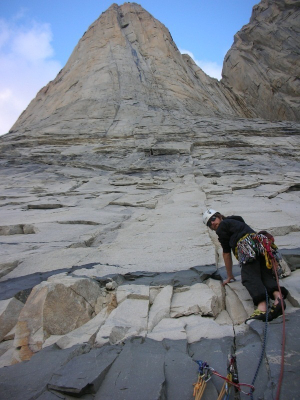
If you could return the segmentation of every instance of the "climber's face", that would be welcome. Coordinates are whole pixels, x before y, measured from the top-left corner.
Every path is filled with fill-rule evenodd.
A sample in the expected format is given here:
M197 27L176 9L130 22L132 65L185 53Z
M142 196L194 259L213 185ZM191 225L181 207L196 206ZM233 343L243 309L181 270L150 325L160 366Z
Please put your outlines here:
M221 222L221 218L216 216L212 216L209 221L208 224L209 228L215 231L216 231L218 227Z

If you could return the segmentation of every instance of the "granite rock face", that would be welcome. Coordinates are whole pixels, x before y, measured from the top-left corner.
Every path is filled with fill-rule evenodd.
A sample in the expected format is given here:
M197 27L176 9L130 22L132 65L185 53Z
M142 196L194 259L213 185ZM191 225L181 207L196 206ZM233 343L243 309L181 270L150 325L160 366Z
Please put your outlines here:
M300 179L299 156L299 124L295 122L271 122L261 119L244 118L251 115L233 93L222 89L224 85L208 77L187 57L180 54L166 27L135 3L126 3L122 6L113 5L95 21L80 41L62 72L41 91L18 120L10 133L0 139L1 186L4 194L0 199L2 254L0 273L4 280L57 270L84 269L96 264L103 274L142 271L173 271L214 262L222 263L216 239L201 223L201 214L206 207L221 208L224 215L240 213L254 229L270 229L280 247L299 247L300 229L299 197ZM278 13L277 23L279 28L284 22ZM216 252L211 244L216 244Z
M187 287L186 271L177 271L176 287L167 282L164 273L159 273L147 280L143 275L139 277L129 274L125 277L114 277L115 289L106 288L105 277L96 277L97 269L92 270L94 279L80 278L66 274L57 274L33 288L25 304L15 299L3 300L8 311L11 301L22 305L14 322L3 320L2 328L6 333L16 324L14 333L4 337L4 341L14 338L13 344L6 346L0 359L0 365L8 365L29 359L42 349L55 343L60 349L66 349L76 345L86 344L97 347L122 343L129 338L138 337L148 338L157 341L168 340L185 340L190 344L198 342L204 339L219 339L223 337L233 337L242 332L247 332L248 328L244 323L247 316L253 312L253 304L248 293L241 284L240 278L226 286L226 290L222 287L221 278L216 269L205 267L197 268L197 275L190 278L191 285ZM298 270L284 280L284 284L289 291L287 313L294 313L299 307L299 295L296 288L300 285ZM104 303L100 311L95 315L95 304ZM203 273L211 278L202 280ZM106 302L108 294L112 303ZM102 283L97 280L102 279Z
M300 120L300 102L299 98L300 88L299 80L300 72L299 58L300 38L300 3L296 0L264 0L252 8L253 12L249 24L245 25L235 36L233 45L225 57L222 74L222 83L233 91L258 117L274 120Z
M12 132L31 132L37 139L42 133L45 140L51 133L51 142L56 135L65 142L76 131L77 143L85 140L88 135L98 141L101 137L106 139L108 145L113 139L123 138L132 139L143 135L143 128L151 126L152 141L159 132L163 119L170 118L169 125L178 125L171 120L182 114L193 115L246 115L237 103L229 91L215 80L205 75L188 56L181 55L167 28L136 3L126 3L120 7L114 4L92 24L77 45L66 65L54 80L41 90L13 127Z
M196 361L203 360L223 376L227 374L228 357L235 352L239 382L250 383L255 372L263 338L264 324L254 321L246 332L237 334L236 339L226 335L220 339L206 339L190 344L185 340L169 340L157 341L147 338L133 338L117 345L107 345L97 349L84 345L78 345L68 349L62 350L53 345L34 355L30 361L0 369L1 399L28 400L32 398L53 400L78 398L87 399L133 399L138 398L149 399L190 399L193 395L193 384L197 381L198 367ZM278 383L281 333L282 323L271 322L268 328L267 350L255 385L255 397L274 400ZM286 353L289 363L286 367L281 393L282 398L297 399L298 387L296 377L299 366L299 342L295 347L293 337L299 337L299 310L289 315L287 321L287 334ZM224 381L213 374L211 379L207 384L203 399L209 400L218 396ZM232 400L236 398L233 389L228 397ZM245 395L235 394L240 398ZM248 387L242 387L246 392ZM43 362L44 368L40 367Z
M249 382L253 376L247 376L249 358L257 360L261 347L262 330L244 324L244 320L253 310L253 304L241 282L239 266L234 265L233 271L237 280L222 288L221 280L225 275L222 265L222 252L216 236L202 224L202 212L210 206L226 215L240 214L256 231L266 229L275 236L277 244L288 266L284 270L283 283L290 291L287 303L287 323L289 331L288 356L293 361L286 371L286 382L292 379L297 369L299 296L300 189L299 142L300 124L295 121L269 122L273 115L260 115L253 104L224 82L219 82L206 76L187 55L181 55L166 28L135 3L114 4L93 23L78 44L67 64L54 81L41 90L7 135L0 138L0 221L1 254L0 271L1 326L0 361L0 398L54 400L79 396L84 399L137 398L190 399L197 376L196 360L203 359L225 375L228 355L236 351L242 381ZM273 339L264 360L265 364L256 388L259 395L272 400L278 377L278 335L281 319L269 323ZM207 389L207 399L218 397L223 383L213 376ZM280 29L290 17L283 8L274 21ZM285 101L287 119L292 119L293 106L288 107L285 94L279 90L278 104ZM286 383L283 389L284 398L293 398L296 389ZM263 18L266 3L262 1L254 18ZM272 45L281 38L273 35Z

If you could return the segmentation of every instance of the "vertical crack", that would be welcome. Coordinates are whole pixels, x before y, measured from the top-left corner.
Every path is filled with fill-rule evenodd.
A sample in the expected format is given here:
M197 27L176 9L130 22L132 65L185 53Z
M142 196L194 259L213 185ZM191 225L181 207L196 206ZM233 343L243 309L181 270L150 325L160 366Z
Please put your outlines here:
M232 352L232 356L233 354L236 358L237 345L236 338L236 333L234 323L233 325L233 330L234 334L233 339ZM234 395L234 400L240 400L240 392L234 389L235 390ZM236 371L238 382L239 380L239 375L238 371L237 358L235 361L235 373Z

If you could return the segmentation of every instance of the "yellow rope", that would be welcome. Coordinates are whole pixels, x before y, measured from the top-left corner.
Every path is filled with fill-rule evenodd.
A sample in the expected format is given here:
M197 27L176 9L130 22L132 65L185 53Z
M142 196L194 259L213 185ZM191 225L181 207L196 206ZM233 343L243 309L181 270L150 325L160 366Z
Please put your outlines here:
M217 400L222 400L223 397L225 393L226 383L225 381L224 383L221 390Z
M194 388L193 395L195 398L195 400L201 400L203 394L206 387L207 382L203 379L204 375L202 377L199 373L197 383L193 383ZM217 400L222 400L223 396L230 390L231 386L229 382L225 381L220 392ZM232 381L232 375L230 372L227 376L227 378L231 383Z
M199 374L197 383L195 383L193 384L194 388L193 396L195 397L195 400L201 400L202 397L206 386L206 382L203 378L204 374L203 376L200 375Z
M221 390L217 400L222 400L223 397L228 390L229 392L231 385L227 382L225 380ZM232 375L230 372L227 376L227 379L231 381L232 381ZM227 387L228 384L228 389Z

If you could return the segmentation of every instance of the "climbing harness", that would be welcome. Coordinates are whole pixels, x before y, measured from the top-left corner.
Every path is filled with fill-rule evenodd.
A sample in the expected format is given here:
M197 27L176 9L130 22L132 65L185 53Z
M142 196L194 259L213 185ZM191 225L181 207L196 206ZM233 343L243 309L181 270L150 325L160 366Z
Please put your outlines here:
M244 236L239 240L235 249L235 256L238 260L241 266L256 259L260 255L264 256L267 269L272 269L275 276L275 268L273 262L274 258L277 261L276 270L279 276L281 276L283 272L280 265L281 256L279 252L277 247L274 242L274 237L266 231L262 231L258 233L249 233Z
M254 260L258 256L262 254L265 258L267 268L272 269L272 263L271 261L274 257L277 251L277 247L274 243L274 240L271 239L271 235L269 235L269 238L263 234L259 233L249 233L244 236L238 241L237 246L235 250L235 255L241 265Z
M235 366L236 362L235 360L235 356L231 356L231 357L228 369L228 373L226 377L218 373L214 368L210 367L207 363L200 360L195 362L199 365L198 372L198 378L197 383L193 384L194 386L194 391L193 395L195 398L195 400L201 400L206 387L207 382L212 378L212 374L217 376L221 378L225 381L219 395L217 400L227 400L229 397L231 387L234 387L236 391L238 391L247 395L250 395L250 391L254 392L254 386L249 384L243 383L239 383L237 374ZM250 388L249 393L242 390L243 386Z

